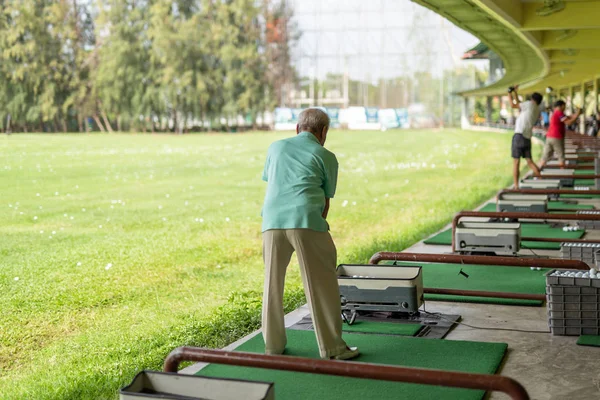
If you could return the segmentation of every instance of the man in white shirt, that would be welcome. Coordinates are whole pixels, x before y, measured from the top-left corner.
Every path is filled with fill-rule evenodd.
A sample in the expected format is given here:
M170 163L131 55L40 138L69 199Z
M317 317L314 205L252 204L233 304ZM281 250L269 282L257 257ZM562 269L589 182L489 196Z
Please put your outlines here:
M532 129L540 117L541 110L540 106L543 99L542 95L536 92L531 95L531 99L524 102L519 102L517 91L517 85L509 91L511 98L511 107L520 109L520 113L515 124L515 133L512 139L511 153L513 160L513 176L515 189L519 187L520 164L520 158L525 158L528 165L533 171L535 176L541 176L540 171L536 164L532 161L531 148Z

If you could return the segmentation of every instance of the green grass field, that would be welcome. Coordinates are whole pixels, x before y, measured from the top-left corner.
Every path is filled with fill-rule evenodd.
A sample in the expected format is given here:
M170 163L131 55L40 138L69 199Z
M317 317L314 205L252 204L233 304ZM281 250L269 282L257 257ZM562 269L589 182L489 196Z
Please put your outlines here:
M233 321L217 321L220 317L214 310L226 303L231 293L254 293L254 304L262 288L260 211L266 185L260 180L267 145L291 133L255 133L251 134L163 136L121 135L17 135L0 137L0 233L0 398L73 399L116 398L118 388L142 368L159 368L168 351L183 344L220 345L244 333ZM338 193L333 201L329 219L341 262L364 262L377 250L399 250L441 228L457 210L473 208L510 181L510 134L446 131L330 132L327 146L337 154L340 165ZM212 339L205 326L218 323L226 325L227 336ZM297 289L300 279L294 266L287 282ZM255 306L249 325L256 326Z

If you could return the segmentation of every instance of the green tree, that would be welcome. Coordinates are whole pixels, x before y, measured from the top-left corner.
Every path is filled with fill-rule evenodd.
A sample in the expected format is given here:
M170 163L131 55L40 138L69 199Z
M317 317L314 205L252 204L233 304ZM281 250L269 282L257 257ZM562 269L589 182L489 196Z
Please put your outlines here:
M98 39L95 50L98 58L93 81L98 98L98 107L108 128L111 126L110 118L115 122L118 130L123 130L125 123L132 129L141 129L145 131L149 126L154 130L154 118L161 114L159 93L151 89L156 83L156 69L151 63L150 53L152 49L152 43L148 35L152 1L120 0L104 1L97 18Z
M289 79L289 43L279 41L275 47L267 44L269 5L246 0L26 0L11 2L0 0L0 127L5 127L9 114L17 130L82 130L87 118L93 118L98 129L110 131L122 128L184 131L191 125L242 115L254 120L257 114L273 105L273 90L269 90L282 75ZM268 68L273 62L275 55L284 57L283 70L278 72ZM290 15L286 8L276 9L278 15Z
M219 53L224 71L224 105L223 112L230 117L234 117L240 114L249 116L254 122L259 111L269 103L265 101L266 77L266 61L264 55L264 47L261 43L262 32L258 20L260 13L253 0L230 0L218 3L216 23L221 27L219 34L216 38L220 49Z

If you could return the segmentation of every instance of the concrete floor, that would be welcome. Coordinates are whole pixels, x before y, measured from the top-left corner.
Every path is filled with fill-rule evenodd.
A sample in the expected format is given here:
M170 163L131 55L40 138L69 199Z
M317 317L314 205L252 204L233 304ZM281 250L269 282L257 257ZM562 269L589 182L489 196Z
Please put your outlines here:
M462 315L462 323L491 329L476 329L460 325L455 327L447 336L445 340L464 340L488 342L503 342L508 344L508 353L499 373L515 379L525 386L532 399L541 400L577 400L600 399L600 348L576 346L577 337L552 336L549 332L546 307L528 307L442 302L427 302L427 311ZM451 253L450 246L432 246L420 242L404 251L423 253ZM303 306L286 317L286 326L291 326L309 313L307 307ZM537 255L558 258L560 252L536 250ZM494 328L502 328L541 331L548 333L528 333L499 330ZM240 344L259 333L256 332L225 348L231 351ZM185 369L182 373L195 373L205 365L196 364ZM600 239L600 231L587 231L585 239ZM600 198L580 202L594 205L600 210ZM497 393L491 393L489 399L507 399L507 396ZM519 254L532 256L531 251L525 250Z
M498 330L494 328L504 328L548 332L548 326L545 307L521 307L481 304L438 302L426 302L427 311L462 315L461 322L476 327L492 328L489 330L476 329L461 325L455 327L443 340L458 340L508 343L508 353L499 373L515 379L525 386L531 398L537 400L581 400L600 399L600 348L586 347L576 345L577 337L553 336L549 333L527 333ZM286 315L286 327L292 326L310 313L306 305ZM225 350L232 350L261 332L257 331L225 348ZM203 368L207 364L197 363L180 372L191 375ZM506 395L499 393L490 393L488 399L510 399Z

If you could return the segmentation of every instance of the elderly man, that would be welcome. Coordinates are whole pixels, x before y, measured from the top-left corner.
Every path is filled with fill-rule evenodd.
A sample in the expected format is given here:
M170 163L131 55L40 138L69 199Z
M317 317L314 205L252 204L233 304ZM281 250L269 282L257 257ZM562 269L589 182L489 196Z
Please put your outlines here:
M336 273L337 255L334 243L329 233L329 226L326 220L329 208L329 199L334 197L337 181L338 163L334 154L324 148L329 126L329 116L319 109L307 109L300 114L295 137L274 142L269 148L262 178L268 184L262 212L263 252L265 267L265 277L262 319L266 354L283 354L286 344L283 302L285 274L293 252L297 254L304 287L315 330L320 356L326 358L344 360L356 357L359 353L357 348L349 348L342 339L341 305Z
M515 124L515 133L512 138L511 155L513 159L513 179L515 188L519 188L520 168L520 159L524 157L528 165L533 170L534 176L541 176L540 171L536 164L533 162L531 152L531 140L533 128L540 117L541 110L540 108L543 98L541 94L536 92L531 95L531 99L520 103L517 91L518 86L515 86L510 90L511 106L521 110Z

